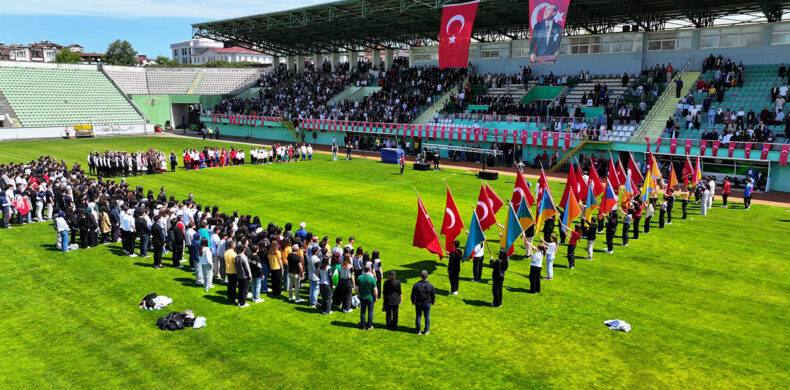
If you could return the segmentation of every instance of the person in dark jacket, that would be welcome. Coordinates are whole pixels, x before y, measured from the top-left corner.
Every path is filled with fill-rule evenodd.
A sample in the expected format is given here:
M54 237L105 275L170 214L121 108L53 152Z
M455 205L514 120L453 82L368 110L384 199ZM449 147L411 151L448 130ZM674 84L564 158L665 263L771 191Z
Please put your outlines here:
M553 233L555 226L555 218L553 215L552 217L545 221L543 227L544 241L548 242L551 241L551 236Z
M245 254L245 245L239 245L236 249L237 256L235 257L236 277L236 281L238 288L238 293L236 296L238 300L238 306L239 308L250 306L246 301L250 285L250 280L252 276L252 270L251 270L248 258Z
M390 330L394 330L397 328L398 320L398 312L402 297L401 283L396 278L396 272L392 270L388 273L388 278L383 285L383 289L384 309L386 313L386 327Z
M86 214L85 209L78 209L77 224L79 228L80 244L80 249L90 248L89 239L89 226L88 219Z
M164 249L164 244L165 240L164 231L163 227L158 223L154 223L151 230L152 232L152 238L154 253L154 267L158 269L163 267L162 264L162 256Z
M435 290L433 285L428 280L428 270L421 270L421 280L414 284L411 294L411 299L412 303L415 307L416 313L416 317L415 321L417 334L420 335L424 334L428 336L430 325L430 310L435 301ZM421 317L424 313L425 319L425 327L421 329Z
M497 260L490 261L490 265L492 268L492 280L493 284L492 288L493 298L492 307L501 307L502 303L502 292L505 273L509 265L509 261L505 250L500 250L500 252Z
M180 263L183 258L185 239L185 235L183 229L178 225L180 221L180 217L173 220L172 225L170 230L172 234L171 249L172 247L172 259L173 267L178 268L184 268Z
M454 249L449 255L449 259L447 268L450 281L450 295L458 295L459 279L462 256L460 248L460 241L456 240L454 242Z
M606 238L607 250L605 253L613 254L614 245L613 241L617 231L618 220L617 211L613 210L607 215L605 230L606 228Z
M135 230L140 238L140 257L147 257L149 256L147 252L148 246L151 230L147 223L146 218L145 220L144 215L147 211L143 208L142 208L139 215L135 220Z

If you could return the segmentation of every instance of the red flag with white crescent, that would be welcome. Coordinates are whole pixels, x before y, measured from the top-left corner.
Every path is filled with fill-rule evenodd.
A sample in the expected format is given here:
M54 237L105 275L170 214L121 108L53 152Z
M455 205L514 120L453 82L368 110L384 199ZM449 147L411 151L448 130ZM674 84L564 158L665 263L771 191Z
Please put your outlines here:
M480 220L481 228L482 230L486 230L496 223L494 212L492 211L485 186L486 185L482 185L480 190L476 208L476 212Z
M464 225L449 188L447 188L446 197L446 205L445 214L440 234L445 235L445 249L447 252L451 252L455 249L453 242L458 236L464 228Z
M784 144L786 145L782 145L778 164L780 166L784 166L787 164L788 156L789 152L790 154L790 145L788 144Z
M479 2L478 0L472 2L457 4L448 4L443 7L439 39L439 66L441 69L449 67L454 67L465 68L468 64L468 60L472 29Z

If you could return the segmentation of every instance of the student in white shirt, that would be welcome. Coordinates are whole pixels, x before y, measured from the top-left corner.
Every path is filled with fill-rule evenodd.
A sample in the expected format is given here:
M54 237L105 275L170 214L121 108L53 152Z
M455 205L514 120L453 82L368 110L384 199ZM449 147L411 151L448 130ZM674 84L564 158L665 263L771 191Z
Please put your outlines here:
M556 234L552 234L551 241L543 243L546 248L545 254L546 258L547 276L543 279L549 280L553 280L553 266L558 246L558 242Z

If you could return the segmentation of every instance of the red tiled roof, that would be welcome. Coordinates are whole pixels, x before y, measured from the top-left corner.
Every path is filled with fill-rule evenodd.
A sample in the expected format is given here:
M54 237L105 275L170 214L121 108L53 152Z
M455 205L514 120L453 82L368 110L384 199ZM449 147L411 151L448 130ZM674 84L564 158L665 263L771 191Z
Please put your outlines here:
M261 54L261 53L247 49L239 47L232 47L228 48L215 48L207 49L213 51L220 54Z

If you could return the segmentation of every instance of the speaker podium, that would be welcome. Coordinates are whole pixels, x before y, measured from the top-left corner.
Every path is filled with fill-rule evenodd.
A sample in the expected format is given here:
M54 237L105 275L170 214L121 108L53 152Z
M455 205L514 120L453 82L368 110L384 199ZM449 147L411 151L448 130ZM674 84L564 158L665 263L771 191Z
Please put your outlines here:
M492 171L478 171L478 176L480 179L489 180L497 180L498 178L498 172Z

